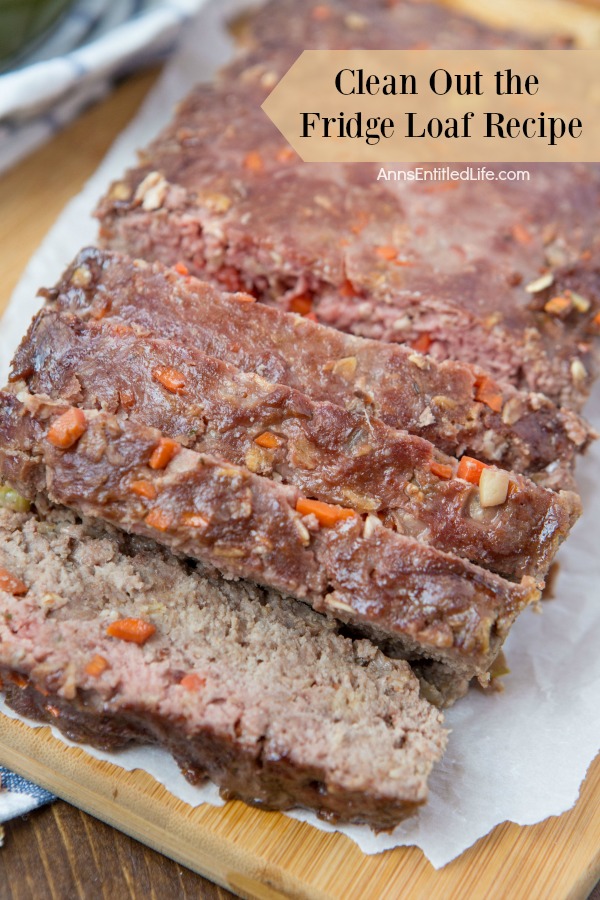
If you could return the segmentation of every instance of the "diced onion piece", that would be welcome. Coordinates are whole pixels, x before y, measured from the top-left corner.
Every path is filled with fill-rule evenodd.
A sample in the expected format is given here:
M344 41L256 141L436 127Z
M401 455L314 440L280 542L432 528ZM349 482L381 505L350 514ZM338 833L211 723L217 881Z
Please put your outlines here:
M376 529L383 527L381 521L377 516L372 514L368 514L365 520L363 530L363 537L367 539L371 538L374 533Z
M591 305L591 301L585 297L571 290L570 295L573 304L579 313L586 313L590 311Z
M552 285L554 281L554 275L551 273L546 273L528 284L524 289L529 293L537 293L546 289Z
M482 471L479 484L480 496L480 504L482 508L494 507L503 504L507 499L509 484L509 473L503 470L494 468L487 468Z

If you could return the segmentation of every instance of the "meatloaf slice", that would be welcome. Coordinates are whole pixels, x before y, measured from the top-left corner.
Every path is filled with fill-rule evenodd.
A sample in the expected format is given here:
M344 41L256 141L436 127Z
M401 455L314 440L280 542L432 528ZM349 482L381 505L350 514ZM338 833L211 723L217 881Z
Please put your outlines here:
M585 450L594 431L572 411L558 409L550 400L538 394L525 394L507 386L501 391L482 372L461 363L435 361L405 346L354 337L294 314L280 312L265 305L248 303L248 295L229 295L195 279L185 277L156 263L152 265L91 248L82 251L53 290L44 292L50 305L92 318L117 316L140 331L169 339L232 364L239 369L294 388L318 400L330 401L427 439L449 455L458 456L465 454L527 474L553 487L571 487L570 472L576 452Z
M294 389L269 382L174 342L139 335L119 319L86 320L54 309L44 309L34 320L14 359L11 380L34 394L45 394L88 409L103 409L140 424L152 426L191 449L226 459L261 475L296 486L305 496L373 515L372 520L448 552L452 552L512 579L529 575L542 580L557 549L581 509L578 496L565 492L554 494L521 477L490 468L483 477L502 482L506 493L488 506L484 490L463 477L455 459L439 453L430 442L326 402L315 401Z
M133 742L163 746L171 752L190 782L211 778L226 796L269 809L310 808L329 821L364 822L376 829L388 829L427 800L427 777L444 750L446 738L439 713L419 697L418 683L406 662L387 658L366 640L353 641L338 634L335 623L298 604L250 584L212 580L200 565L195 568L147 540L130 537L96 521L81 521L64 509L45 516L0 512L0 670L8 703L21 714L53 723L70 738L112 751Z
M139 165L114 184L98 208L104 246L171 265L181 260L192 273L234 290L245 290L282 310L310 310L324 323L361 336L422 345L438 360L453 358L481 366L499 383L546 394L558 404L580 409L595 375L594 337L600 327L600 237L600 165L542 164L529 166L530 180L422 181L386 180L372 164L303 164L285 143L280 133L260 108L265 90L240 82L196 88L161 135L141 154Z
M498 47L531 48L544 46L539 39L513 30L493 28L444 5L418 0L331 0L323 5L310 0L270 0L242 14L236 36L243 46L259 50L268 57L282 50L297 56L301 49L351 49L359 46L364 49L424 49L428 47L443 49L492 49ZM553 41L565 43L565 39L548 38Z
M353 511L331 506L324 511L302 508L297 489L268 480L223 460L183 448L164 457L164 438L159 430L137 425L104 412L83 410L20 391L18 396L4 392L0 407L0 478L32 500L40 490L54 502L151 538L185 555L196 558L230 578L247 578L289 594L392 646L400 655L432 658L443 662L461 678L485 675L518 613L539 594L531 577L516 585L468 562L363 519Z

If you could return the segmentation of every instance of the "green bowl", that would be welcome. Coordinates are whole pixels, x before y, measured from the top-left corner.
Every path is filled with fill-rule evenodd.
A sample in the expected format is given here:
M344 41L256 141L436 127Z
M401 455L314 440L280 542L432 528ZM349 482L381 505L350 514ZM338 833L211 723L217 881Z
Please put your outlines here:
M60 17L72 4L74 0L0 0L0 66L5 67L31 45L41 38L57 22Z

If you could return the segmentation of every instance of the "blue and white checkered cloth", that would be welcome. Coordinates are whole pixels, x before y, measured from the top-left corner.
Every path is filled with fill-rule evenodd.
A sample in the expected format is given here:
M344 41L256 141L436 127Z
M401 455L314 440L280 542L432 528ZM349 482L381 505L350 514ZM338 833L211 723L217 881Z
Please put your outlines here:
M41 144L75 117L86 106L105 95L115 79L137 68L163 59L173 49L184 26L203 4L203 0L77 0L42 44L20 61L18 68L0 75L0 173Z
M18 816L22 815L56 799L53 794L31 783L0 765L0 824Z

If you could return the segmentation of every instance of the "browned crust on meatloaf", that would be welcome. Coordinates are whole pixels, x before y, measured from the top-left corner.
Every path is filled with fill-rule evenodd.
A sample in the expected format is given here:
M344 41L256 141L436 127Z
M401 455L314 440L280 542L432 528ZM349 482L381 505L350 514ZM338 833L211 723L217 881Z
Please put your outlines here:
M424 49L429 46L441 49L491 49L501 47L540 48L549 44L563 46L568 45L569 39L558 35L544 39L512 29L493 28L452 8L420 0L330 0L322 5L310 0L272 0L244 12L234 33L239 44L258 50L268 57L281 51L298 55L298 49L352 49L358 45L365 49Z
M274 810L306 805L328 820L365 822L377 829L391 827L426 800L428 774L444 749L445 737L440 715L419 697L418 685L406 662L387 659L366 641L352 641L337 634L335 624L299 604L248 584L210 580L200 566L196 570L149 541L129 537L97 522L80 522L66 510L54 510L47 518L0 511L0 565L25 583L27 594L17 597L0 590L0 672L9 705L24 715L52 723L72 739L113 751L132 742L156 744L169 749L191 782L210 776L226 796ZM156 630L142 646L108 636L107 625L122 618L140 618ZM102 666L88 668L100 656Z
M530 475L554 487L572 487L570 471L576 453L585 449L594 431L573 412L556 408L546 397L505 388L501 413L476 399L478 370L452 361L439 363L402 345L358 338L292 314L282 313L261 304L250 304L192 278L187 279L157 263L150 266L113 253L89 248L81 252L54 290L44 292L50 305L92 318L119 317L143 333L171 340L236 366L240 371L259 374L271 382L280 382L322 401L330 401L431 441L441 450L456 457L466 454Z
M174 342L137 335L133 328L110 318L96 321L45 308L35 318L14 359L11 382L23 378L27 390L90 409L102 409L158 430L188 447L247 467L254 472L295 486L306 496L379 516L370 520L373 528L382 520L386 526L514 579L527 575L543 578L558 547L578 515L580 504L577 495L543 490L518 474L511 476L507 501L486 510L479 504L479 488L457 477L457 461L440 453L426 440L389 428L379 421L312 398L285 386L271 383ZM182 377L185 387L174 393L154 377L166 367ZM259 441L266 436L275 446L263 447Z
M501 384L543 393L566 407L581 408L597 368L593 351L600 301L600 273L597 264L600 228L600 165L532 164L530 181L451 182L418 182L377 180L378 169L369 164L304 164L297 157L281 156L286 146L279 132L259 107L265 94L251 85L227 83L221 87L198 86L180 107L174 120L142 154L140 164L114 185L99 206L103 245L172 266L181 259L193 273L235 290L246 290L285 311L301 296L321 322L361 336L410 343L426 335L430 354L439 359L453 358L479 365ZM563 315L546 310L547 301L568 288L583 294L584 304L569 301ZM533 294L526 290L544 273L552 283ZM377 253L380 247L396 250L392 260ZM224 117L231 123L226 130L219 127Z
M99 411L85 411L87 430L72 448L61 451L45 437L51 423L69 406L21 391L18 397L4 392L0 410L0 477L30 499L41 489L52 501L156 540L175 551L196 558L230 578L247 578L291 595L381 640L386 640L404 655L442 660L462 677L485 674L519 612L539 594L531 577L516 585L472 564L382 527L370 529L356 513L331 527L321 527L313 515L301 516L295 508L299 492L212 457L182 448L165 469L156 470L148 465L162 433ZM141 480L152 487L150 499L132 493L131 482Z

